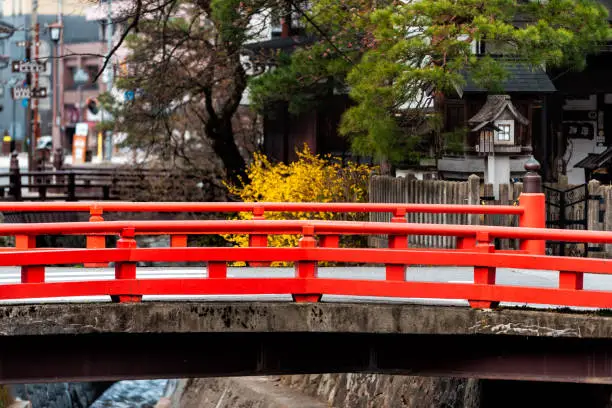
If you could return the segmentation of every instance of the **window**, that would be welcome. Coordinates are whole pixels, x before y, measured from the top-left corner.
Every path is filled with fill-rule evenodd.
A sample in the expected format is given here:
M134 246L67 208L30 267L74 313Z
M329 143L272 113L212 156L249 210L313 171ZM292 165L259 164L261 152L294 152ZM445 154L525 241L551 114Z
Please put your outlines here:
M514 144L514 121L510 120L500 120L495 122L495 126L499 129L495 133L495 144Z
M511 140L510 135L511 125L507 124L502 124L498 126L500 130L497 133L497 140L501 142L508 142Z

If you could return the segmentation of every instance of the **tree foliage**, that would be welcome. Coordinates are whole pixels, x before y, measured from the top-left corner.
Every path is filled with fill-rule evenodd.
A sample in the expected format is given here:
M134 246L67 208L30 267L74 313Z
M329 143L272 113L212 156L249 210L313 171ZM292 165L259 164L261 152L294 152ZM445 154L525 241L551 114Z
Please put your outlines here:
M117 80L118 88L135 92L133 101L119 101L106 95L105 106L112 112L115 119L112 125L115 131L126 134L125 144L155 158L157 163L171 169L182 169L205 180L213 180L221 188L223 176L235 181L238 175L244 174L245 161L253 150L254 140L236 135L237 112L248 79L240 60L240 54L243 44L259 32L260 27L253 27L254 17L275 4L273 0L148 0L148 4L137 0L136 9L129 9L129 22L137 21L137 25L130 24L131 31L125 41L129 50L127 61L128 71ZM266 23L263 17L259 23Z
M344 114L340 131L351 138L353 150L358 153L397 161L413 148L421 135L439 131L442 119L432 107L437 96L454 92L465 84L468 73L475 84L492 92L500 92L508 75L505 64L510 60L528 65L533 68L564 66L577 69L584 68L586 55L596 51L610 36L606 8L596 0L412 0L388 2L377 0L318 0L312 9L304 12L304 22L319 40L315 45L297 51L278 68L252 81L252 97L262 112L267 104L280 99L289 103L290 110L294 112L311 108L320 98L346 86L355 105ZM478 56L473 51L473 43L483 40L493 54Z

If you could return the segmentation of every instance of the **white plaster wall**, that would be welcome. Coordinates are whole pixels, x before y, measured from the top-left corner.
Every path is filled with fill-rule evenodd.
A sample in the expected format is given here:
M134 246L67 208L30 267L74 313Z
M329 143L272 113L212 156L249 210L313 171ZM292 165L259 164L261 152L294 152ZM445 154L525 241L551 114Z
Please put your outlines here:
M605 146L597 146L596 141L594 140L578 139L571 139L565 156L565 160L569 159L567 167L568 184L581 184L586 182L584 169L580 168L574 168L575 164L587 157L589 153L600 153L605 150Z

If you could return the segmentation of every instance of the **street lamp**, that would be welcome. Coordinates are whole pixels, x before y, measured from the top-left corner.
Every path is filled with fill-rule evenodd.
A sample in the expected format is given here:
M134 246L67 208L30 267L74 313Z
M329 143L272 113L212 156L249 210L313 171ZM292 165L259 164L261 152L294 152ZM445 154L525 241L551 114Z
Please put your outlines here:
M60 105L60 93L64 91L60 89L60 64L59 60L60 56L59 43L61 39L63 26L61 22L54 22L48 26L50 37L55 46L54 48L53 69L53 74L52 95L53 93L52 108L53 112L52 115L53 119L52 128L52 144L54 153L62 149L61 124L61 114L62 108Z
M57 45L61 37L61 33L63 28L62 24L58 22L54 22L48 26L49 31L51 40Z

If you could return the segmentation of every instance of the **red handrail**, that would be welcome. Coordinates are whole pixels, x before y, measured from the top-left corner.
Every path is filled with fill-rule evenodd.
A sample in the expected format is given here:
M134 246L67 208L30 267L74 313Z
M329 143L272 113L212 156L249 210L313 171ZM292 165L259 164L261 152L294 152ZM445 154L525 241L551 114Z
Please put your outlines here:
M391 213L402 210L408 213L444 213L467 214L495 214L522 215L526 211L522 206L467 205L443 204L371 203L293 203L271 202L232 202L228 203L210 202L163 202L159 203L145 202L49 202L41 203L19 202L0 202L0 211L5 212L88 212L94 207L107 212L251 212L257 209L262 209L268 212L329 212L346 213L351 212L360 213L383 212Z
M312 227L315 235L375 235L382 234L405 235L429 235L466 237L478 239L479 235L488 235L487 241L496 238L509 239L604 243L612 243L612 232L602 231L566 230L539 228L483 226L444 224L397 223L305 220L234 220L230 221L218 220L207 220L205 221L109 221L96 223L82 222L23 224L0 224L0 236L27 235L31 236L46 235L72 235L99 234L118 235L126 228L133 228L136 234L143 235L242 234L288 234L297 235L302 234L304 227Z

